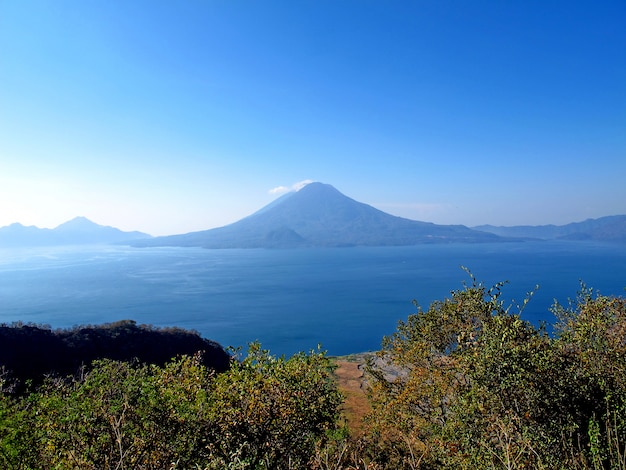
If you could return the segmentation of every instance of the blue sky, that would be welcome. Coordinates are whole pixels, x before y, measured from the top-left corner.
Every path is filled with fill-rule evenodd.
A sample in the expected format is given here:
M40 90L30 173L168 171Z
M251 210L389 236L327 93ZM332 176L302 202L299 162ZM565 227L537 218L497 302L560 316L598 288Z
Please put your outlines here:
M206 229L236 221L277 198L277 189L308 180L330 183L346 195L396 215L443 224L559 224L626 212L626 3L622 0L584 1L448 1L444 0L190 1L68 1L0 0L0 227L14 222L50 228L81 214L100 224L159 235Z

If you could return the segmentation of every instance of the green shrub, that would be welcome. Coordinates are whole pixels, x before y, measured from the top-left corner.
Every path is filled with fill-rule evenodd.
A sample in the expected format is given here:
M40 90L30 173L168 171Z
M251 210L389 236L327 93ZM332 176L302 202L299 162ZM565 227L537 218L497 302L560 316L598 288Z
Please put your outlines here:
M328 430L335 429L341 398L331 378L331 361L322 353L298 354L290 358L276 358L253 343L247 357L233 365L229 371L217 374L206 368L199 357L182 357L163 366L149 365L108 360L96 361L81 379L49 381L35 393L19 398L2 395L0 399L0 464L7 469L87 469L260 468L305 468Z
M390 468L625 468L626 384L626 311L624 299L595 296L584 287L578 299L567 308L555 304L553 309L559 320L558 328L553 336L523 320L500 300L501 284L488 289L473 279L472 285L453 292L450 298L433 303L427 311L420 310L399 325L397 331L385 340L378 365L370 365L373 382L370 394L374 411L370 417L370 439L375 442L377 459ZM387 373L395 368L394 378Z

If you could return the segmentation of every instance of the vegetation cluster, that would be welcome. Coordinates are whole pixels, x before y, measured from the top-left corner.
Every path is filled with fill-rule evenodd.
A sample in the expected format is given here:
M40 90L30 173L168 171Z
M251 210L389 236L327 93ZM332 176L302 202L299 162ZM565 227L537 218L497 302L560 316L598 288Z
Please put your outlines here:
M21 394L11 393L9 381L0 380L0 468L15 469L273 469L357 470L461 468L528 469L626 469L626 299L599 295L583 285L576 299L565 305L553 305L557 321L552 331L531 324L520 317L525 304L509 308L501 298L502 283L489 288L472 278L469 284L401 321L395 333L385 338L377 359L369 363L366 376L371 410L357 430L347 428L341 412L343 398L333 377L333 360L320 350L277 358L254 343L242 358L235 353L229 369L218 372L203 363L201 354L184 355L163 364L107 359L97 360L72 377L51 377Z
M420 310L399 325L397 331L386 339L380 356L403 372L394 380L388 380L379 368L370 370L374 378L370 394L373 411L369 418L370 430L369 443L373 459L386 468L612 469L626 469L626 299L596 295L583 284L577 299L564 306L557 303L552 308L557 320L550 335L544 326L537 328L519 316L525 304L513 311L500 300L502 284L487 288L473 280L472 285L453 292L450 298L434 302L427 311Z
M87 325L66 329L53 330L44 325L39 325L15 323L10 325L0 324L0 364L5 370L5 388L9 388L16 393L24 391L27 384L40 385L46 375L66 376L75 374L80 367L89 367L94 360L106 358L121 361L130 361L136 359L142 362L163 365L178 355L193 355L199 351L203 351L202 360L204 365L217 371L223 371L229 368L230 357L219 344L201 337L197 332L176 328L157 328L150 325L137 325L132 319L95 326Z
M95 361L89 370L71 379L52 378L34 391L18 397L5 393L0 396L0 467L10 469L151 469L304 468L318 443L337 422L341 398L330 378L331 362L322 352L302 353L289 358L275 358L254 343L244 359L233 362L228 371L217 373L202 364L201 355L179 357L163 366L107 359Z

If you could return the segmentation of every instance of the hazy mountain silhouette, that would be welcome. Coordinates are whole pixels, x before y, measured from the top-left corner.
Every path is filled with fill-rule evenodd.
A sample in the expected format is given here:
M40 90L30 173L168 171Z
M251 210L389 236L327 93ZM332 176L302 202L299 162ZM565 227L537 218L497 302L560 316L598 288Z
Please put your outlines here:
M53 229L39 228L32 226L27 227L17 223L0 228L0 247L21 247L96 244L122 243L137 239L150 238L150 235L139 232L125 232L113 227L99 225L83 217L77 217Z
M230 225L209 230L133 242L133 246L196 246L210 248L278 248L320 246L377 246L410 245L428 243L483 242L504 241L494 234L472 230L462 225L441 225L411 220L391 215L347 197L330 185L319 183L311 183L296 192L286 194L255 213Z
M588 219L582 222L576 222L560 226L552 225L530 226L508 226L510 227L486 225L472 227L476 230L479 230L505 237L517 237L543 239L593 240L626 242L626 215L616 215L592 219Z

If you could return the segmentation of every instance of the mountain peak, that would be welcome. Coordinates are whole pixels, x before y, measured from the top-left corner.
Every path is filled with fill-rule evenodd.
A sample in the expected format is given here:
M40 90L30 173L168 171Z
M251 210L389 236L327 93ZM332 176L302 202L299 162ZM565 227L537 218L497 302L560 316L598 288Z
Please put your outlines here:
M323 187L336 189L331 185L326 183L319 182L313 181L315 182L310 182L301 186L301 187L296 190L296 192L300 192L306 188L309 190L317 188L321 188Z
M103 227L82 216L78 216L66 222L61 224L54 229L63 231L68 230L95 230Z
M339 191L332 185L320 182L311 182L298 189L296 192L299 193L311 193L313 192L318 193L335 194L344 195Z
M475 242L500 241L499 237L462 226L446 226L406 219L388 214L371 206L354 200L343 194L330 184L315 182L306 185L297 191L286 194L249 216L230 225L210 230L137 242L136 246L199 246L209 248L282 248L322 246L367 246L412 245L424 243Z

